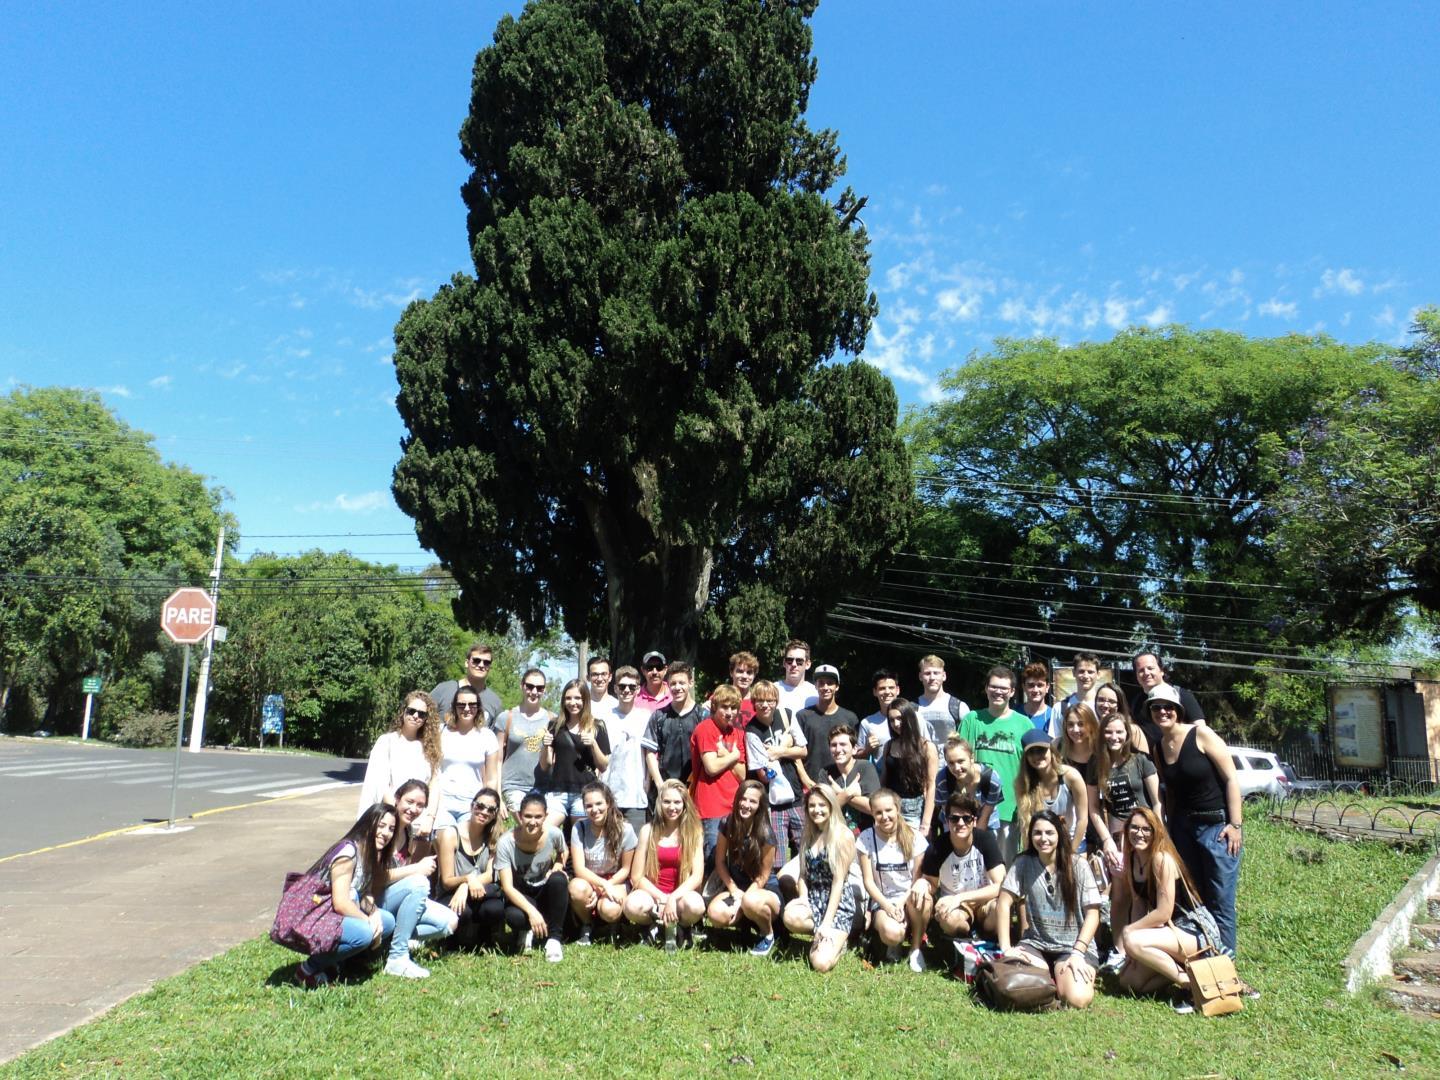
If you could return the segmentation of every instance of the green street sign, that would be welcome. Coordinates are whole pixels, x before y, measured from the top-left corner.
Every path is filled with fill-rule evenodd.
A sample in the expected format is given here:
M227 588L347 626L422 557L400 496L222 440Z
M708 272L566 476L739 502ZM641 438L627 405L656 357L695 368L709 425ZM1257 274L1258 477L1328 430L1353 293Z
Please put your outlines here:
M89 677L85 677L82 682L82 691L87 694L93 694L100 693L102 688L102 678L98 676L93 676Z

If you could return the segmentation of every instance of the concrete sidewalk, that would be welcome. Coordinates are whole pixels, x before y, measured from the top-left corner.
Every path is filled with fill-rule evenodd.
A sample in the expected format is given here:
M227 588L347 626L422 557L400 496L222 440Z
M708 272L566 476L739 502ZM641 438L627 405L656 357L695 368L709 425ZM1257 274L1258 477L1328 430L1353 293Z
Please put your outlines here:
M0 1062L96 1016L150 985L268 930L287 870L304 870L354 822L356 790L348 787L297 798L274 800L176 823L194 827L180 833L131 832L0 862Z

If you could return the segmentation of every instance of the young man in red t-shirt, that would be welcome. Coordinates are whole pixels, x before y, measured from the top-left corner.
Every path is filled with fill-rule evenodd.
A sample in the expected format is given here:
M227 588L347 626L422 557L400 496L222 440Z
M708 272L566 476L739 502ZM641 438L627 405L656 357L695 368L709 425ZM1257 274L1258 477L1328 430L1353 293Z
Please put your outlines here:
M712 714L698 724L691 737L691 781L694 800L702 822L707 867L712 855L721 823L730 814L740 783L745 777L745 736L740 724L741 694L733 685L723 684L711 694Z

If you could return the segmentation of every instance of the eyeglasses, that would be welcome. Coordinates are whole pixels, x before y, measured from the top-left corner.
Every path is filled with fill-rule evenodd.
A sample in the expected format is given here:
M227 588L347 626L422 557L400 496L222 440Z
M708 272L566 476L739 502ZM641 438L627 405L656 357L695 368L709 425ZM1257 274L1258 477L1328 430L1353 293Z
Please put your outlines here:
M498 813L498 805L490 804L486 804L477 802L472 804L472 809L492 815Z
M529 683L525 683L523 686L524 691L539 693L543 692L545 689L545 685L543 684L538 685Z
M474 702L457 702L454 707L457 712L464 712L477 711L479 707L478 703Z
M785 657L783 660L784 664L789 665L798 665L806 663L806 658L802 656L798 657Z
M1146 825L1132 824L1127 827L1129 832L1139 835L1153 835L1154 831L1152 828Z
M422 719L426 718L428 714L428 709L419 709L407 706L404 711L405 716Z
M967 814L953 814L948 816L947 820L952 825L972 825L976 820L975 816Z
M468 660L471 665L485 667L490 667L492 663L491 659L480 657L472 657Z
M619 683L616 687L618 693L635 692L638 690L638 684L634 683Z
M752 705L757 708L761 706L768 706L773 707L777 705L778 701L774 699L764 699L756 698L752 700Z

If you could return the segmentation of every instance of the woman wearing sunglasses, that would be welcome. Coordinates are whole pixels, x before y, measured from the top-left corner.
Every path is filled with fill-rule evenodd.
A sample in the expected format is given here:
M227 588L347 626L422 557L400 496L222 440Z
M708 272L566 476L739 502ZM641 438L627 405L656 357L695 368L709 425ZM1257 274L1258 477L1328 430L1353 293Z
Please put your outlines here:
M358 814L377 802L393 802L395 790L407 780L418 779L432 786L442 758L440 713L430 695L418 690L408 694L395 718L392 730L381 735L374 744L368 760L362 785ZM428 817L417 826L428 833L430 822Z
M482 787L472 801L470 814L459 824L440 830L436 840L441 897L449 895L449 909L459 917L459 925L451 939L457 947L472 947L493 942L495 934L503 924L505 902L495 875L494 857L500 837L505 833L505 816L499 794L493 787Z
M530 668L522 674L521 685L523 699L520 706L505 711L497 721L502 768L499 788L511 813L518 814L522 798L529 792L537 789L545 778L541 765L541 757L547 732L553 716L540 705L546 686L545 674L539 668Z
M499 756L499 746L494 733L482 724L480 693L467 683L457 688L446 724L441 733L442 763L437 785L439 796L434 819L438 827L455 826L469 814L473 799L482 786L496 786Z

